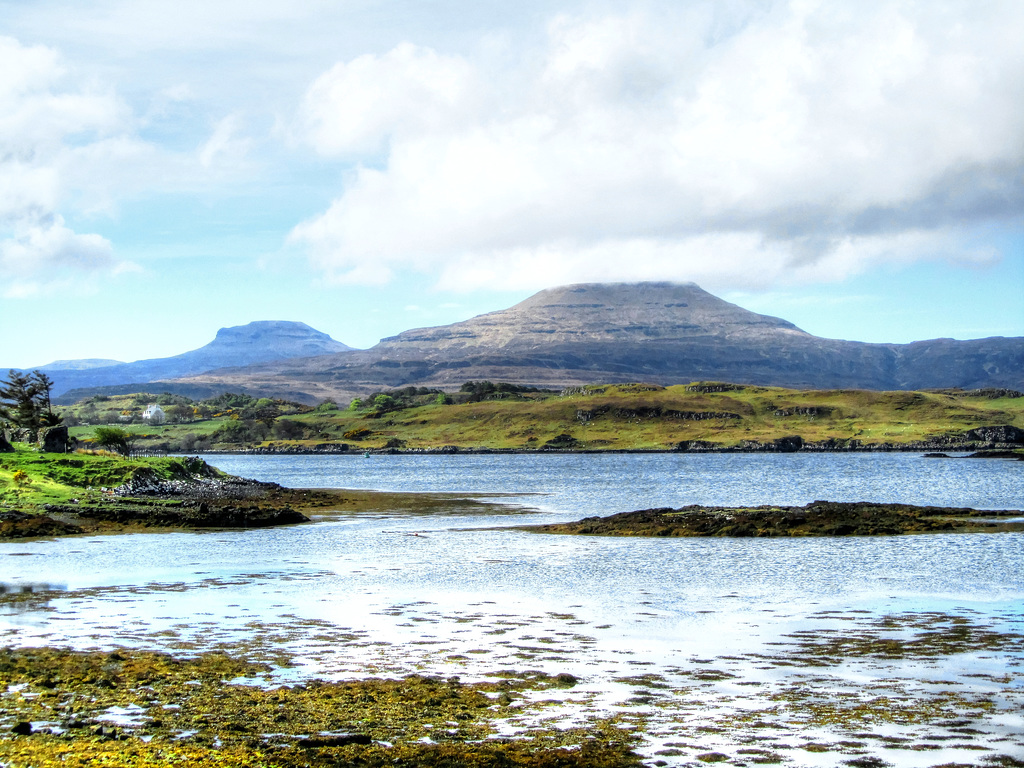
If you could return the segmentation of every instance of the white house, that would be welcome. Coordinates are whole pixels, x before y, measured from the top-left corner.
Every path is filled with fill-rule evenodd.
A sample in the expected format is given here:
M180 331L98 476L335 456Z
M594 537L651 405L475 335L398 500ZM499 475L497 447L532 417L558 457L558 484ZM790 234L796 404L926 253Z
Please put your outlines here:
M167 420L164 412L159 405L151 404L143 411L142 416L143 420L153 424L163 424Z

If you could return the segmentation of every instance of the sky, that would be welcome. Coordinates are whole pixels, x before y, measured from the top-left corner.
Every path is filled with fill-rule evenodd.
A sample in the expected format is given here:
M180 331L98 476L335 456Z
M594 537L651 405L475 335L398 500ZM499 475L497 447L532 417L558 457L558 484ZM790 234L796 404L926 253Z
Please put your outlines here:
M32 0L0 0L0 367L28 368L60 359L101 358L127 361L178 354L210 342L219 328L261 320L299 320L359 349L410 328L451 323L511 305L544 288L577 282L690 281L747 309L784 318L815 335L872 342L1024 335L1024 5L1020 0L819 2L814 0L460 0Z

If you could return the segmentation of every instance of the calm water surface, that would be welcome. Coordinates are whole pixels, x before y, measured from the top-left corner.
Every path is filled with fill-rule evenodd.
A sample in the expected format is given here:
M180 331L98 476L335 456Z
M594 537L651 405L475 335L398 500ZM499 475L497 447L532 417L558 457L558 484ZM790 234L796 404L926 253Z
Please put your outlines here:
M1024 630L1024 534L1007 534L789 540L592 538L530 534L498 527L652 507L700 504L802 504L816 499L889 501L996 509L1024 507L1024 462L925 459L916 455L655 455L373 456L211 456L210 462L231 473L299 487L337 487L503 494L501 505L415 516L383 512L272 530L114 536L0 544L0 583L48 583L71 590L29 610L0 615L0 634L5 644L47 643L89 647L135 644L174 650L243 643L293 652L309 673L338 676L458 670L471 676L502 665L571 671L586 680L595 697L608 696L625 674L654 673L671 676L700 657L721 659L769 648L794 630L832 627L832 610L869 620L885 614L951 612L1001 629ZM1004 674L1008 659L997 654L935 661L927 674L978 686L976 675ZM777 684L772 673L738 661L720 661L765 678L760 685ZM943 761L933 759L900 753L897 764L928 766ZM920 672L894 666L877 674L918 679ZM993 730L1024 729L1019 711ZM1024 688L1018 675L1010 688Z
M262 456L216 455L210 462L233 474L278 482L289 487L337 487L405 491L461 491L487 493L543 494L527 502L542 509L571 514L605 514L636 509L693 504L722 505L803 504L816 500L898 502L924 505L965 506L983 509L1024 509L1024 461L967 459L929 459L917 454L552 454L415 456Z

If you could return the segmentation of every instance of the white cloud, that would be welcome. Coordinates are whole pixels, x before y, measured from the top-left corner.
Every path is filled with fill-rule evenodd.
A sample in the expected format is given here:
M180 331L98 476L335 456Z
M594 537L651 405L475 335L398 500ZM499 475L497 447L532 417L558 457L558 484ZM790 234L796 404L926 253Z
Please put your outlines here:
M110 242L97 234L77 234L65 226L63 219L58 215L27 225L21 225L15 236L0 241L0 294L7 298L21 298L37 294L57 286L66 287L85 276L98 272L121 273L131 266L115 260Z
M461 58L441 55L431 50L404 43L382 56L367 54L346 63L339 63L318 78L308 89L302 107L301 133L324 155L343 155L382 151L392 136L411 137L444 129L451 130L472 116L472 103L481 86L471 65Z
M67 178L80 159L111 143L112 135L130 119L124 107L110 93L60 88L66 73L55 51L42 46L24 46L12 38L0 37L0 70L6 74L0 84L0 291L6 298L33 295L95 273L123 269L125 265L114 258L111 242L96 234L78 234L67 226L58 211L69 193Z
M140 138L141 121L113 90L79 78L72 67L52 47L24 45L11 37L0 38L0 157L0 294L10 298L84 287L92 274L100 279L137 268L115 256L113 244L100 234L76 233L64 218L116 215L120 202L135 195L208 188L210 180L239 171L252 142L241 133L239 118L232 114L217 121L209 137L198 148L172 151ZM190 98L187 87L177 87L160 97L166 102Z
M217 164L235 169L244 162L246 156L252 144L251 140L240 136L238 115L230 115L219 120L210 136L200 149L198 159L202 168L209 169Z
M325 212L295 227L290 239L307 247L313 263L335 281L380 283L399 270L440 272L443 287L530 287L586 279L690 278L721 288L842 278L880 262L939 257L976 263L978 254L959 250L973 228L1014 221L1024 203L1024 99L1024 55L1014 30L1024 27L1024 5L1017 2L909 4L886 0L849 5L798 0L730 5L709 2L644 6L647 12L598 18L557 17L544 38L512 71L500 71L485 56L451 55L409 45L336 65L312 83L295 130L324 156L368 159L348 175L342 193Z

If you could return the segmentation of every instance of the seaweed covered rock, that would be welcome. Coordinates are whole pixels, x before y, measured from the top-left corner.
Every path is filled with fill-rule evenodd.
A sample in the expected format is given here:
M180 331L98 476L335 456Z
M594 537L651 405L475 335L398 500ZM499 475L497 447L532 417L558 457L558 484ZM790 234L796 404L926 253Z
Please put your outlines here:
M58 536L81 533L82 529L76 525L45 515L34 515L12 510L0 510L0 540L11 539Z
M1024 531L1024 523L1013 521L1024 515L1020 510L977 510L966 508L925 507L902 504L816 501L802 507L773 506L743 507L708 507L693 505L679 509L661 508L621 513L605 517L591 517L575 522L521 527L534 532L621 536L682 537L716 536L727 537L868 536L925 533L982 531Z

